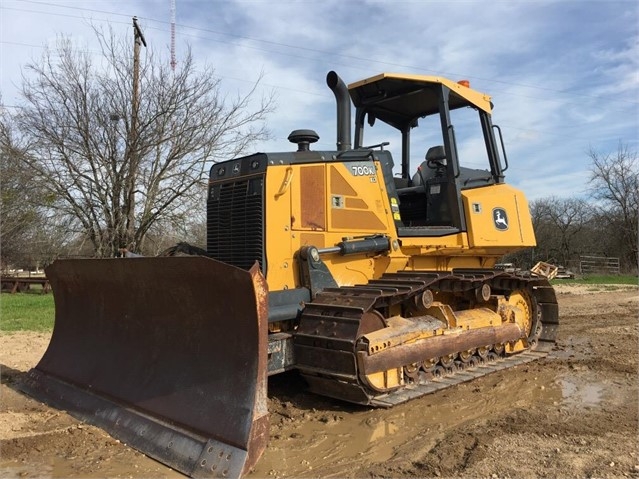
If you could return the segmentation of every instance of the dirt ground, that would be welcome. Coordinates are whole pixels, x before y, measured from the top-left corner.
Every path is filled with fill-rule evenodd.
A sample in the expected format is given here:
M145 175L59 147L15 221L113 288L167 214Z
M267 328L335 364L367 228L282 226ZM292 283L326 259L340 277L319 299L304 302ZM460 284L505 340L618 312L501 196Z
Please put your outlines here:
M500 372L385 410L357 407L303 392L303 382L295 373L277 376L269 380L270 441L266 452L249 478L306 477L382 478L393 477L529 478L536 477L639 477L638 412L639 290L635 287L572 287L560 285L558 291L561 324L557 348L548 358ZM133 450L98 429L26 397L16 389L24 373L38 362L50 337L41 333L0 334L0 364L2 376L0 412L0 477L133 477L174 478L183 476Z

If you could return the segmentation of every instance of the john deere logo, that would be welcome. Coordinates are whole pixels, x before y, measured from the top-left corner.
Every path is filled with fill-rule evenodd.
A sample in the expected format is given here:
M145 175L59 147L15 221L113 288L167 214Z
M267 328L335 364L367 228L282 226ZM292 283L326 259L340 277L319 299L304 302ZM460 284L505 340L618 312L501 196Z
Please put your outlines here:
M508 220L506 212L503 208L494 208L492 212L494 225L497 230L504 231L508 229Z

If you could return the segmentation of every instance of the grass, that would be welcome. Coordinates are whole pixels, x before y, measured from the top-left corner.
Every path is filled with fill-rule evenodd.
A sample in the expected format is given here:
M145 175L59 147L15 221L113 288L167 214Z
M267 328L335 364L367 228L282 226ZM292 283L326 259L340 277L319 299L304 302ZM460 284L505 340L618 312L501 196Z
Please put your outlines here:
M638 277L634 275L583 275L585 276L573 279L563 279L553 280L551 284L571 284L614 285L638 285Z
M17 294L3 293L0 296L0 332L29 331L51 331L53 327L55 313L54 310L54 299L52 294L41 294L37 289L30 293L15 293Z
M34 288L31 292L14 294L4 293L0 294L0 332L27 331L52 331L55 313L53 294L40 294L40 289ZM552 284L580 284L593 285L594 290L606 289L615 290L614 285L638 285L638 276L630 275L589 275L583 277L572 279L553 280Z

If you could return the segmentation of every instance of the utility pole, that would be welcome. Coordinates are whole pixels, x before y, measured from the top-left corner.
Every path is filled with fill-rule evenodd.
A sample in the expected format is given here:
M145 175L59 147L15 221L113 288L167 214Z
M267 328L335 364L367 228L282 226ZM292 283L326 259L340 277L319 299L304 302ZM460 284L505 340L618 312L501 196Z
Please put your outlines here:
M139 58L141 45L146 46L146 42L143 34L137 22L137 17L133 17L134 37L133 77L132 111L132 131L137 134L137 118L139 107Z
M142 45L146 47L146 42L143 34L137 22L137 17L133 17L134 41L133 64L133 74L131 122L129 140L129 169L127 177L127 200L126 243L123 247L131 249L134 245L132 243L134 239L135 225L135 195L139 165L138 148L138 126L139 104L139 88L140 50Z

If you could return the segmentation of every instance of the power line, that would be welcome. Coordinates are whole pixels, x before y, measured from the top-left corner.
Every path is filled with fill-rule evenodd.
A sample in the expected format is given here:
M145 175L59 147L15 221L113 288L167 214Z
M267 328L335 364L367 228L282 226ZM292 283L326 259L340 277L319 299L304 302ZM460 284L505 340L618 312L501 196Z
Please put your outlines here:
M344 58L350 60L354 60L428 73L451 78L462 77L475 80L534 89L577 97L602 100L603 99L632 104L639 104L639 102L624 99L593 95L580 94L572 91L560 90L542 86L474 76L449 72L443 72L412 65L407 65L333 52L297 45L293 45L264 39L182 24L175 24L181 28L237 38L270 45ZM74 6L60 5L55 3L32 0L19 0L22 2L97 13L119 16L126 16L120 13ZM171 22L140 16L139 18L149 21L171 26ZM271 53L290 56L281 52L275 52L271 50L261 50ZM242 48L247 48L246 45L231 43ZM219 40L208 39L225 43Z
M42 11L25 9L13 7L9 7L5 5L0 5L0 10L9 10L21 12L32 13L37 13L47 15L57 16L61 17L81 19L85 20L88 19L84 16L75 15L59 13L56 12ZM128 24L128 22L121 22L109 20L99 20L102 21L107 21L116 24ZM119 15L121 14L113 14L115 15ZM122 16L126 16L128 15L120 15ZM21 1L27 1L23 0Z
M74 10L128 17L127 14L70 6L58 5L53 3L28 0L22 0L23 2L65 8ZM309 58L299 55L295 55L288 53L279 52L216 39L208 38L208 40L226 44L235 45L244 48L249 48L270 53L306 59ZM260 86L297 92L328 98L330 95L322 93L311 92L278 85L273 85L262 83ZM199 31L231 36L248 39L254 41L261 42L261 40L239 35L228 34L221 32L183 25L183 27ZM86 18L80 16L50 12L46 12L25 10L8 7L3 6L0 8L61 16L72 18ZM0 41L0 43L12 44L37 48L44 48L41 46L17 42ZM254 83L244 78L237 78L220 75L219 77L236 81ZM139 18L144 18L148 21L163 24L169 24L171 23L144 17ZM504 94L508 94L519 97L532 98L518 93L513 93L505 91ZM524 131L531 131L544 134L542 131L512 127ZM298 47L306 50L324 53L331 53L302 47ZM157 27L149 27L149 29L166 32L167 31ZM264 43L270 43L282 46L290 46L285 44L279 44L276 42L264 41ZM509 82L499 82L506 84L524 86L520 84ZM128 24L128 22L123 22L111 21L113 23ZM344 65L349 67L358 69L358 67L351 65ZM574 139L584 139L576 137L570 137ZM367 59L361 58L362 61L368 61ZM578 125L570 125L573 127L578 127ZM112 20L97 20L100 21L110 21ZM552 132L546 133L553 136ZM552 100L550 97L545 100ZM590 96L590 98L599 98L595 97Z

